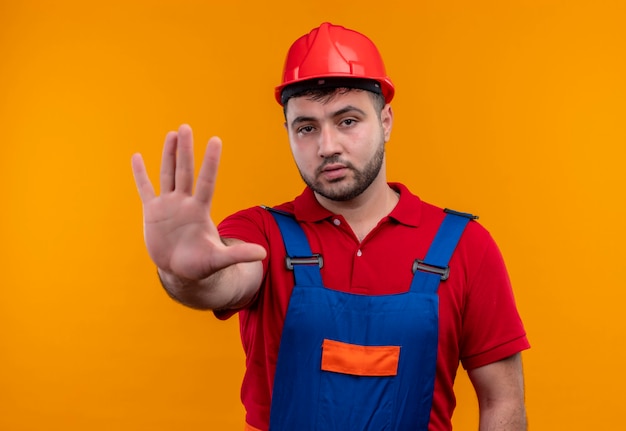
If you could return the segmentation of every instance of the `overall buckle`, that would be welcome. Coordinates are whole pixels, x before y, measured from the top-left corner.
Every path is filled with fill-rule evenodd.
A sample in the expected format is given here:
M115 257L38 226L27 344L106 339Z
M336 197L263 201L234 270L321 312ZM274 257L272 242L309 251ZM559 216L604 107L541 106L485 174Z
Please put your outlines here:
M450 270L449 266L443 267L435 265L427 264L423 260L417 259L413 262L412 272L414 273L419 270L420 271L426 272L434 274L437 274L441 276L441 281L444 281L448 279Z
M286 267L289 270L293 270L295 265L318 265L321 269L323 266L323 257L319 254L313 254L312 256L306 257L291 257L287 256L285 259Z

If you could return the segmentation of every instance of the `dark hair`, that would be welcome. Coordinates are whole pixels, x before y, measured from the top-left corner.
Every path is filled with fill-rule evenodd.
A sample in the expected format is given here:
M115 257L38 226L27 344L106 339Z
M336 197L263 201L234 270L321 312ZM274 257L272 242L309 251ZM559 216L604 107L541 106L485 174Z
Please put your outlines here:
M353 91L360 92L366 91L372 101L375 111L379 117L386 103L383 95L378 92L374 92L358 88L342 87L326 87L322 88L310 88L294 93L284 102L283 107L284 115L286 119L286 111L289 99L299 97L305 97L311 100L326 103L332 100L337 95L342 95Z

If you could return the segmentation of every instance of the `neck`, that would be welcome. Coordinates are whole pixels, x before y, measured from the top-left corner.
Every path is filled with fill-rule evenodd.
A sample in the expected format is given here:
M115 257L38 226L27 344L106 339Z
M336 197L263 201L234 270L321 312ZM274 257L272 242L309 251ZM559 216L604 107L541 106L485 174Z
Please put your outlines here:
M381 219L387 216L393 209L396 205L399 199L399 195L387 185L386 181L379 181L372 184L367 190L357 197L349 201L333 201L316 194L316 198L320 204L333 213L343 216L359 240L363 240L367 234L377 226Z

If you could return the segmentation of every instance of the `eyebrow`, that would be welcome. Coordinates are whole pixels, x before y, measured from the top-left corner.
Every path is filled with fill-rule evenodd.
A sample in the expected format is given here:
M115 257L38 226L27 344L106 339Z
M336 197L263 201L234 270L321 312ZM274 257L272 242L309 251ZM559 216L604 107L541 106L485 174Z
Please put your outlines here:
M364 116L366 115L365 111L352 105L349 105L331 114L331 117L334 118L345 114L354 111ZM297 116L291 123L292 128L297 124L306 122L317 121L317 118L308 116Z

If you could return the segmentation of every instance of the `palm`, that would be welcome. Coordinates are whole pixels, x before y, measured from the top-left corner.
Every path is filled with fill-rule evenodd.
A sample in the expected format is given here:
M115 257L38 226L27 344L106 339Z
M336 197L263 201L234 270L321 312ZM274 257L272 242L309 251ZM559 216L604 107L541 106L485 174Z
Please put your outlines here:
M245 244L229 247L225 246L220 239L215 225L210 217L210 211L221 147L219 139L213 138L209 141L203 162L197 179L195 193L193 189L194 176L193 157L193 146L191 130L188 126L181 126L178 133L171 133L167 136L164 147L160 179L161 187L161 196L156 196L152 185L147 175L141 156L137 155L133 156L133 172L144 210L144 232L147 249L155 264L163 270L191 280L199 280L207 277L218 270L235 263L262 259L265 252L260 246Z

